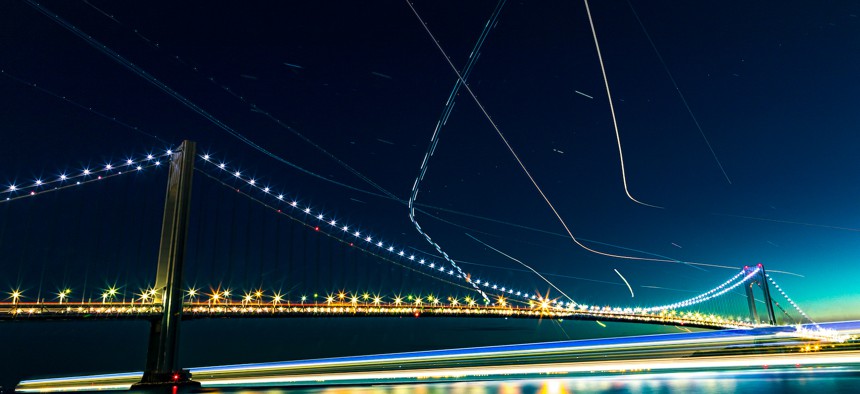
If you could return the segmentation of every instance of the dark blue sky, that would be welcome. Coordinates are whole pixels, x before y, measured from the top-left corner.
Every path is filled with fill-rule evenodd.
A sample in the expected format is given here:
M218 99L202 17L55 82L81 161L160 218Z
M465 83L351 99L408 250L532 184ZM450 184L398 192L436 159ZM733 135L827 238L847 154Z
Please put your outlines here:
M666 209L647 208L630 201L624 193L612 120L585 8L581 2L527 3L508 1L484 45L469 81L474 92L577 237L688 261L737 267L762 262L770 269L803 274L773 276L814 317L824 319L858 317L843 306L860 303L860 288L856 285L860 221L857 149L860 143L857 93L860 89L860 5L854 2L631 2L732 183L725 178L626 0L590 4L615 105L631 194L640 200ZM257 144L308 171L369 191L373 188L259 111L269 113L398 197L407 198L438 119L456 77L405 2L311 2L220 4L209 2L112 3L88 1L40 3ZM4 2L0 19L0 101L0 182L28 182L83 163L116 160L166 145L192 138L202 149L354 224L425 251L433 250L415 231L402 204L326 183L255 151L24 2ZM556 276L550 278L581 303L631 304L628 292L612 269L622 272L636 291L635 304L659 303L709 288L735 273L727 269L698 270L681 264L613 259L588 253L561 235L564 231L471 98L463 91L445 128L418 197L420 203L490 219L486 220L431 208L432 214L470 229L470 233L543 272L609 282L591 282ZM415 7L457 66L461 68L497 1L415 3ZM469 239L463 229L420 214L420 224L456 259L504 268L463 265L469 272L526 287L538 285L513 262ZM42 196L31 202L16 201L3 208L16 217L50 202ZM7 215L5 248L9 248L17 225ZM589 242L590 247L612 253L645 255ZM160 198L161 180L142 182ZM21 79L74 102L68 102L26 84ZM117 201L103 203L113 211L122 209ZM119 120L110 121L75 104ZM61 212L45 216L63 223Z

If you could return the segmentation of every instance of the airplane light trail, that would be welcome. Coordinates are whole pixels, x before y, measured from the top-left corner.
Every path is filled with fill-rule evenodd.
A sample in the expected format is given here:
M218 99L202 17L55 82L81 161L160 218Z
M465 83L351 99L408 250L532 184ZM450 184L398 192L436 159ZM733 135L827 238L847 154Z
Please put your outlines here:
M622 179L625 192L629 199L641 205L650 207L664 209L662 207L641 202L634 198L629 191L628 187L622 148L621 145L620 136L610 89L601 53L595 28L587 0L584 0L585 6L588 16L589 22L593 36L596 49L605 86L608 99L614 128L617 142L620 162L622 175Z
M466 233L467 236L496 252L520 264L528 269L537 275L542 279L548 284L558 291L563 295L571 302L575 305L579 304L570 297L556 286L540 273L521 261L491 246L478 239L470 234Z
M593 97L589 95L584 93L577 90L574 91L574 92L585 97L590 98L588 99L593 99Z
M630 291L632 299L634 297L634 293L629 283L623 275L616 269L614 269L615 273L622 279L627 286Z

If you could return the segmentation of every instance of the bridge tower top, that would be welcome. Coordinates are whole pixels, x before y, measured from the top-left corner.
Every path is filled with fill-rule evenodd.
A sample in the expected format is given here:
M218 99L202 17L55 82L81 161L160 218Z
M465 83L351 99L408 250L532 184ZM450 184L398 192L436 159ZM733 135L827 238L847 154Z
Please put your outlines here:
M196 153L196 142L185 140L171 156L169 172L155 285L156 295L156 303L162 303L162 317L151 324L146 367L139 386L153 386L187 384L195 384L190 379L190 373L178 368L178 343L182 309L182 277L185 254L191 197L192 178Z
M758 285L762 291L767 314L768 324L772 325L776 325L776 320L773 305L773 301L771 297L766 272L763 264L760 263L753 267L745 266L744 271L745 275L749 275L757 270L757 272L745 286L751 319L754 323L759 321L756 305L756 300L753 293L753 286Z

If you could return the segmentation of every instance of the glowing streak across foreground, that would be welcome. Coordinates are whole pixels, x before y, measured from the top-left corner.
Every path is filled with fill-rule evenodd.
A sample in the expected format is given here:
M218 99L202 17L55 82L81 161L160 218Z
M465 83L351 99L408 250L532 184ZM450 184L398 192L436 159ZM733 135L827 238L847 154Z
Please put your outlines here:
M731 370L759 370L771 368L814 368L860 364L860 352L855 345L824 345L817 342L813 344L793 335L787 326L760 330L740 330L670 334L495 346L321 359L191 368L192 375L206 387L319 385L424 382L481 379L508 379L535 376L570 378L638 374L645 376L660 373ZM17 392L44 392L89 390L123 390L141 377L138 372L22 381L17 388ZM845 333L860 333L860 322L831 323L831 327ZM691 357L696 351L722 348L729 354ZM732 349L751 349L747 345L758 343L758 353L732 353Z

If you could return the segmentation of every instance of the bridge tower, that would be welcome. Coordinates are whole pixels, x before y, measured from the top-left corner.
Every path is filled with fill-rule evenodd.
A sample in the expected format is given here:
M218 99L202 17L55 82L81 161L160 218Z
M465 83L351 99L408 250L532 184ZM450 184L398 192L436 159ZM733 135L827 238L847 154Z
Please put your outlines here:
M190 198L196 146L195 142L185 140L170 159L168 182L163 219L156 279L154 288L157 292L154 302L162 305L162 316L151 322L146 366L141 381L133 387L144 388L164 386L199 386L198 382L191 381L191 373L178 367L178 342L183 302L183 298L181 286L190 208Z
M749 275L751 273L757 268L758 272L745 286L751 319L754 323L758 323L760 320L757 312L756 303L753 292L753 286L758 285L762 291L767 313L768 322L767 323L771 325L776 325L776 320L773 308L773 304L769 289L768 282L765 269L761 263L760 263L755 267L744 266L745 275Z

